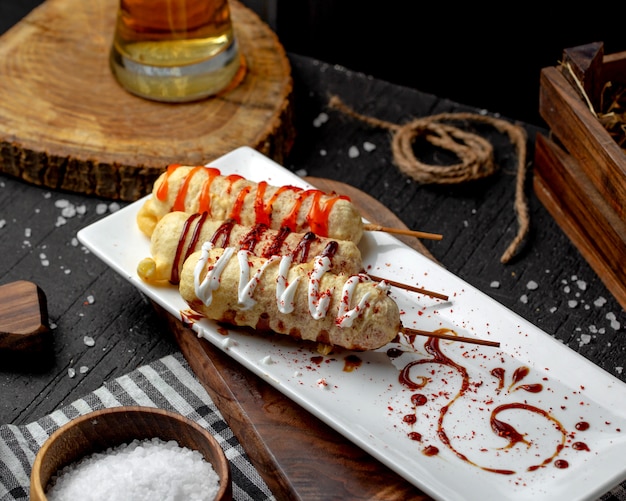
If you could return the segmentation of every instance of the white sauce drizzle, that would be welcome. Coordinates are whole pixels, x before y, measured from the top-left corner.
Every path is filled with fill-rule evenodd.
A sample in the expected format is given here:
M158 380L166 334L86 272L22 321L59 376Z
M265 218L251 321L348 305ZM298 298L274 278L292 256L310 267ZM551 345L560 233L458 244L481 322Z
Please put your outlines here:
M281 258L277 279L276 290L276 296L277 306L280 312L285 314L292 313L295 307L295 292L301 277L299 276L290 284L287 283L288 272L291 266L293 260L291 255L286 255Z
M200 276L207 263L210 251L215 246L210 242L204 242L201 248L201 255L194 269L194 286L197 297L208 307L212 301L212 292L220 287L220 278L223 271L234 252L234 248L225 248L223 254L216 262L213 268L209 270L203 281L200 284Z
M342 290L342 295L337 317L336 322L339 327L351 327L353 323L371 296L371 291L368 291L354 308L350 309L350 305L356 288L359 283L371 280L366 275L353 275L345 283Z
M250 266L248 258L252 254L246 250L241 250L237 253L240 269L240 274L238 294L238 303L243 311L250 309L258 302L252 297L262 275L267 267L279 259L279 256L273 256L264 263L255 273L251 279L249 278L250 274Z
M287 283L288 272L292 263L291 256L274 256L266 261L250 279L249 251L241 250L237 253L240 269L238 296L239 306L244 310L251 308L256 302L252 297L262 275L270 264L280 259L276 281L276 302L280 313L291 313L295 306L295 292L301 276L296 277L292 283ZM207 242L202 245L200 257L194 269L194 286L196 295L206 306L210 306L213 292L219 288L222 273L235 252L233 247L224 248L223 254L219 257L200 283L200 276L207 264L210 252L214 247L212 243ZM326 256L316 256L313 269L309 277L308 290L308 306L311 316L317 320L327 315L334 288L320 292L320 285L323 275L329 271L332 261ZM343 286L341 299L335 323L341 328L350 328L372 295L372 291L368 291L354 308L350 308L357 284L372 280L364 274L350 276ZM390 286L384 280L376 285L376 289L388 291Z
M323 275L328 272L331 266L331 260L326 256L317 256L314 260L314 265L313 270L309 279L308 290L308 305L311 316L316 320L325 317L328 310L333 290L328 290L320 293L320 285Z

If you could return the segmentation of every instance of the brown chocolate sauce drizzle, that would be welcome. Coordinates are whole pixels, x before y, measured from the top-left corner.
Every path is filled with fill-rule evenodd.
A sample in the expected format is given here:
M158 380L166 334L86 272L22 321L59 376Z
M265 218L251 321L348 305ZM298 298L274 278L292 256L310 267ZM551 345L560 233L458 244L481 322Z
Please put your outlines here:
M186 260L196 247L202 227L208 215L207 211L201 214L197 213L190 216L184 223L179 239L171 271L170 282L173 284L178 284L180 280L180 269L182 268L182 264ZM195 219L199 219L199 220L194 229L191 239L183 256L183 249L185 241L191 225Z
M274 255L280 255L285 240L291 232L290 228L285 227L281 227L275 237L264 253L262 257L268 258Z
M400 383L411 390L424 388L430 380L423 375L413 379L410 375L411 369L415 366L423 364L439 364L447 366L458 372L462 379L461 387L453 398L440 409L437 424L437 435L441 442L460 459L465 462L486 471L506 475L513 475L517 471L506 469L499 469L482 466L471 460L451 443L445 425L445 418L452 405L464 396L470 387L470 379L467 369L446 356L441 350L439 344L439 338L430 337L423 346L432 357L415 360L409 363L400 371L399 378ZM556 468L568 468L567 461L560 459L554 462L565 446L568 433L559 421L547 411L532 405L520 402L515 402L498 406L491 412L490 421L491 429L497 436L505 438L509 443L504 448L510 448L519 443L530 445L524 434L516 430L513 426L499 419L499 414L510 409L519 409L537 414L550 421L561 435L561 440L551 455L540 462L527 468L527 471L534 471L553 462ZM522 366L515 370L512 377L512 382L507 389L510 392L523 390L535 393L543 390L543 386L539 384L518 384L531 372L528 367ZM498 381L498 392L505 388L505 370L501 368L494 368L491 373ZM425 405L427 397L421 393L413 393L410 400L414 406ZM438 454L438 449L431 445L422 450L423 454L431 456ZM404 423L412 424L415 422L415 413L403 416ZM396 349L391 349L386 353L392 358L396 358L402 353ZM585 450L586 446L583 442L576 442L576 450ZM418 435L421 441L421 435L413 431L407 436L414 441Z
M191 214L184 223L180 234L171 271L170 282L175 285L180 282L180 271L185 260L197 249L200 235L209 214L206 212ZM270 228L264 224L255 224L241 239L237 244L239 249L254 253L255 248ZM319 241L319 237L312 232L307 232L302 237L292 252L293 263L307 263L310 259L310 248L313 243ZM237 221L230 219L219 226L209 241L216 247L224 248L231 244L232 230ZM292 231L285 227L275 233L266 249L260 257L269 258L276 255L280 255L285 240ZM330 241L323 249L321 255L327 257L332 261L338 250L339 244L335 241ZM185 246L188 234L193 224L197 220L190 242Z
M294 263L303 263L309 261L309 254L310 248L313 243L319 239L315 234L311 232L306 232L303 236L294 249L292 253L292 258Z
M356 369L361 366L363 362L362 359L355 355L351 354L352 355L347 355L344 359L344 365L343 372L352 372Z
M259 242L265 232L269 229L267 225L261 224L257 224L250 229L250 230L241 240L239 245L240 249L249 251L253 253L256 246Z
M229 220L223 223L214 233L210 239L210 241L214 246L222 248L227 247L230 240L230 237L235 221Z

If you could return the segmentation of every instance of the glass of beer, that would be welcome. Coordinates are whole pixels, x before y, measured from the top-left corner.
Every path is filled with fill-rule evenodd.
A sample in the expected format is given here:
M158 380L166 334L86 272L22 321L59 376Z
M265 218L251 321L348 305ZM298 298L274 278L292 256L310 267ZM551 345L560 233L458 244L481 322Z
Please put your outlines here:
M236 38L233 31L228 0L120 0L114 37L110 53L110 65L115 78L128 92L148 99L166 102L185 102L199 100L218 93L230 84L241 66L241 58Z

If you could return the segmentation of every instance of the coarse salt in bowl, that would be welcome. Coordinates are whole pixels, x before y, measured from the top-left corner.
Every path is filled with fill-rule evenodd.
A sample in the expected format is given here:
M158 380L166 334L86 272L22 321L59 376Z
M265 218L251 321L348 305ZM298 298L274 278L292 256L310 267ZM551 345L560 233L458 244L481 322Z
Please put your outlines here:
M52 434L37 454L31 473L30 500L35 501L61 501L68 498L87 500L106 499L119 499L119 493L124 493L124 498L140 501L144 499L232 500L232 490L229 463L216 439L206 430L196 423L176 413L148 407L117 407L93 412L71 421Z

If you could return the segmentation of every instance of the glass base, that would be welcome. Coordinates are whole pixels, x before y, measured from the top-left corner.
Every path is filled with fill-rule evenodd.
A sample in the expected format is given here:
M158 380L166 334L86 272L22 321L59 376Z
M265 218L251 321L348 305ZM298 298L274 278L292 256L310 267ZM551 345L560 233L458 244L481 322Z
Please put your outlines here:
M206 98L216 94L228 87L240 68L241 62L237 41L233 39L232 43L224 50L212 57L194 64L174 66L158 66L143 64L126 56L117 49L115 43L112 47L109 59L111 70L116 79L128 92L143 98L156 101L177 103L194 101Z

